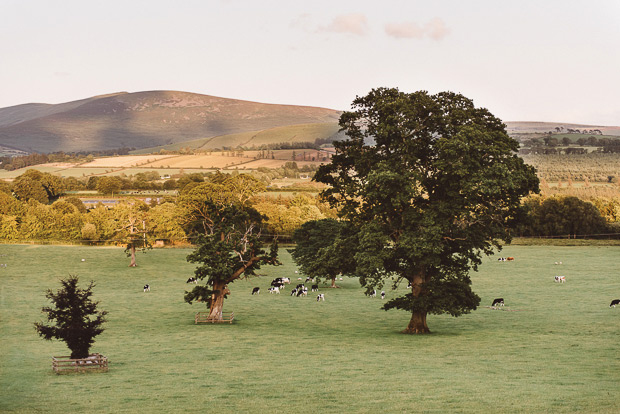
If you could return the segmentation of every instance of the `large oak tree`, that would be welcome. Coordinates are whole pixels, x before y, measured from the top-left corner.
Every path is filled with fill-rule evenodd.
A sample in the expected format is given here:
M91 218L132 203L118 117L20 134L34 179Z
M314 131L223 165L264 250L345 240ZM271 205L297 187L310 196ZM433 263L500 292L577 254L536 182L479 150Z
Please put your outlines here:
M186 258L189 262L198 264L194 275L201 283L185 294L185 301L191 304L194 301L205 302L209 310L208 320L221 320L224 300L230 292L228 285L241 278L255 275L255 271L263 264L278 264L277 255L277 244L273 242L270 252L264 251L261 236L262 224L264 217L253 208L249 202L250 196L264 188L258 181L249 176L243 174L228 178L214 177L216 182L206 182L199 184L183 194L179 199L180 216L184 219L189 232L197 235L197 249Z
M516 154L518 143L507 135L504 124L487 110L475 107L472 101L462 95L446 92L431 95L426 92L403 93L396 89L379 88L353 101L353 110L342 114L339 124L349 139L335 143L336 151L331 163L320 167L314 179L331 186L321 194L347 219L359 228L359 246L355 258L360 282L370 290L383 285L391 277L411 282L411 292L386 303L384 309L403 309L413 314L405 333L428 333L427 314L447 313L457 316L475 310L481 300L471 289L470 270L476 270L483 255L492 254L500 240L510 241L510 229L522 216L521 197L538 190L538 181L533 167L526 165Z

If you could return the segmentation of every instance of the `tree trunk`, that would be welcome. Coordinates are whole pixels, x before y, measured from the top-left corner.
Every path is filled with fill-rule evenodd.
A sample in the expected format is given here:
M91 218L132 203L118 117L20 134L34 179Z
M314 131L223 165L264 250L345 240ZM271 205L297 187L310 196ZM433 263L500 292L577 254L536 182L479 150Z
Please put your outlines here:
M224 296L230 293L230 291L225 283L218 283L214 285L214 289L218 292L212 294L210 301L210 312L207 320L222 320L223 318L222 313L224 301Z
M332 277L331 280L331 288L337 288L338 286L336 284L336 277Z
M413 311L411 319L406 329L401 332L408 334L426 334L430 333L426 320L427 315L427 311ZM422 293L423 289L423 284L425 280L423 270L413 276L412 287L412 293L414 297L418 297Z
M411 319L406 329L401 332L408 334L424 334L431 333L429 329L426 322L427 312L417 312L413 311Z
M136 258L135 253L136 251L134 243L133 245L132 243L130 247L131 261L129 267L135 267L137 266L136 262Z

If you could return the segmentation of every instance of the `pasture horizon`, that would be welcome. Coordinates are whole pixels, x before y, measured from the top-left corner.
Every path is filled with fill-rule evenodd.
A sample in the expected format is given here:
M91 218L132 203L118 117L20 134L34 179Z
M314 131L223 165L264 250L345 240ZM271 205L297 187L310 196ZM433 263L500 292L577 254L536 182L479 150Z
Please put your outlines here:
M295 266L285 248L280 249L283 266L265 266L258 272L263 276L233 283L223 311L235 311L234 325L194 326L193 315L205 305L183 303L186 279L193 275L194 266L184 260L192 249L156 249L138 257L138 268L130 268L122 248L21 245L0 245L0 282L0 411L22 413L44 410L48 412L196 412L205 410L221 412L493 412L615 412L620 406L617 385L620 380L618 350L618 309L609 308L610 300L620 297L620 280L615 265L620 247L507 246L499 253L484 259L479 272L472 273L473 289L482 299L479 309L459 318L429 315L430 336L400 335L410 316L407 312L379 310L383 300L367 298L355 278L344 278L339 289L320 288L326 302L316 302L316 295L303 298L268 294L267 288L274 277L291 277L296 283ZM58 280L72 274L80 275L80 285L95 280L94 298L109 313L105 331L90 349L110 358L109 373L57 376L51 372L51 356L68 354L64 342L40 340L32 325L43 318L40 308L46 305L45 290L59 288ZM506 311L487 309L495 297L505 298ZM553 276L566 275L566 284L554 283ZM497 262L500 256L515 256L515 262ZM251 296L253 286L261 286L261 295ZM141 292L145 283L151 284L151 293ZM385 287L388 299L396 294ZM398 290L405 293L405 283Z

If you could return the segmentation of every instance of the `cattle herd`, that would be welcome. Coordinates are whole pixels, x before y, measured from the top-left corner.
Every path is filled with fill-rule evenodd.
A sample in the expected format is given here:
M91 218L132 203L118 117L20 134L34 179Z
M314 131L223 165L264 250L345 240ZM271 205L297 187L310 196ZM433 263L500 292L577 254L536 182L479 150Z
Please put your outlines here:
M291 279L287 277L278 277L271 282L271 286L268 290L270 294L280 294L284 289L286 284L291 284ZM290 292L290 296L299 297L306 297L308 294L308 289L304 284L309 282L314 283L315 281L313 278L307 277L304 283L300 283ZM504 306L504 298L495 298L491 305L491 309L498 309ZM557 275L554 278L554 282L561 283L566 283L566 277ZM499 257L498 261L502 262L511 261L515 261L514 257ZM614 299L609 306L614 308L620 304L620 299ZM369 297L374 298L378 295L375 289L366 293ZM310 288L311 292L318 292L319 287L318 284L312 284ZM260 287L253 287L251 294L256 295L260 294ZM186 283L192 283L197 284L198 280L194 277L190 277ZM316 300L319 301L325 301L325 294L318 294ZM144 292L150 291L150 287L147 283L144 287ZM380 292L381 298L385 299L386 294L384 290ZM556 265L561 265L563 262L555 262ZM406 287L411 288L411 283ZM298 281L302 281L302 278L298 278Z
M498 309L499 306L504 306L504 298L497 298L492 301L491 308L494 309ZM566 283L566 276L560 275L555 275L554 278L554 282L561 283ZM501 257L497 260L501 262L508 261L515 261L514 257ZM614 299L608 307L616 307L616 305L620 305L620 299ZM553 264L558 265L562 265L561 261L557 261Z

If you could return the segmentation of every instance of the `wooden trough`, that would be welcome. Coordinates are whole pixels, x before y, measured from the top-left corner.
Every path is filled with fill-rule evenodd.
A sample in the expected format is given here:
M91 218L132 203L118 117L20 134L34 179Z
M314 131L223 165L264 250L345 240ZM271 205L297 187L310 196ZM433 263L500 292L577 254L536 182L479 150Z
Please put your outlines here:
M94 354L90 354L89 357L81 359L72 359L68 356L52 357L52 367L54 372L58 374L62 373L77 372L89 372L93 371L104 372L108 371L108 358L100 354L96 353Z
M195 315L195 324L204 323L228 323L232 324L234 317L234 311L228 314L224 314L222 319L208 319L209 312L197 312Z

